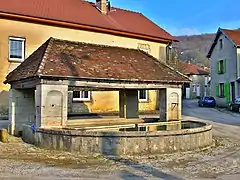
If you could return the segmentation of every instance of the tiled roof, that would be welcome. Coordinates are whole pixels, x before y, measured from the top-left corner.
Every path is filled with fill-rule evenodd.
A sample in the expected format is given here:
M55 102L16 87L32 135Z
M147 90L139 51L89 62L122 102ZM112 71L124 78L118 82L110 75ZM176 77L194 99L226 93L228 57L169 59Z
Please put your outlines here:
M223 32L237 45L240 45L240 30L236 30L222 29Z
M6 83L10 82L38 76L48 76L62 78L62 77L91 79L112 80L117 80L163 82L187 82L190 80L185 76L159 61L150 55L139 50L91 44L62 40L51 38L39 48L29 57L12 72L7 77Z
M106 15L102 14L96 7L94 3L88 2L81 0L21 0L21 2L18 0L1 0L0 12L5 13L17 15L22 15L28 17L40 18L50 20L54 20L62 22L66 22L71 23L85 25L93 27L99 27L105 29L116 30L122 32L127 32L135 34L144 35L151 37L155 37L161 39L165 39L171 41L176 39L167 32L155 24L147 18L141 13L134 12L112 7L110 12Z
M180 60L179 65L179 67L181 72L187 75L208 75L211 73L207 71L209 70L206 70L194 64L186 62L181 62Z

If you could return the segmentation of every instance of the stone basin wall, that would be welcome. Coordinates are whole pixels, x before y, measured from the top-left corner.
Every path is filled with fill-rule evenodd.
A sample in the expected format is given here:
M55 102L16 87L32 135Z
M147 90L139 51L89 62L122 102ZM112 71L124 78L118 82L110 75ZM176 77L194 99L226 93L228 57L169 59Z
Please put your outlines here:
M167 131L145 132L141 131L135 132L97 132L74 130L50 129L39 129L35 132L31 131L31 126L25 125L23 129L22 137L25 142L33 144L38 147L48 149L61 150L73 152L79 152L84 155L91 155L96 153L106 155L147 155L154 154L171 153L181 151L188 151L200 148L208 147L208 146L212 145L212 125L206 125L202 127L192 129L188 129L172 131Z

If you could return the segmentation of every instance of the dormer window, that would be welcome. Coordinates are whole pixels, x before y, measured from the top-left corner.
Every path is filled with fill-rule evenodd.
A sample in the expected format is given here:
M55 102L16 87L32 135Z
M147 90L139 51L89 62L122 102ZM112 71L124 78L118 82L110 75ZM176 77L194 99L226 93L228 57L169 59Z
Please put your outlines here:
M219 41L219 45L220 51L223 47L223 40L221 38Z

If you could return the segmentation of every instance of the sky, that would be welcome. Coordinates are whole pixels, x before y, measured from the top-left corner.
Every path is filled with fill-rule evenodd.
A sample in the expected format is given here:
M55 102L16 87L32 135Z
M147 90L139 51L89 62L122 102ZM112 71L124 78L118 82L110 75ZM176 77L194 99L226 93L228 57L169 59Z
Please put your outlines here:
M230 29L240 28L240 0L110 0L112 6L130 10L140 12L146 16L161 27L173 35L188 35L208 33L215 33L219 27L223 28ZM94 2L96 0L88 0Z

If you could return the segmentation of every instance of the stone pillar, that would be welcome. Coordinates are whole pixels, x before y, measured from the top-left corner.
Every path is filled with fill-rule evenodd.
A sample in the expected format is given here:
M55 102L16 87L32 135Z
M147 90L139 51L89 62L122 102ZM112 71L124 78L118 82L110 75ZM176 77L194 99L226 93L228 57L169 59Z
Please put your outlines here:
M177 120L181 120L182 116L181 118L182 112L181 114L182 108L182 90L179 86L179 88L172 88L160 89L160 120L163 121Z
M167 94L165 93L167 93L166 89L160 89L159 91L159 95L160 101L159 99L160 103L159 101L160 108L159 106L160 114L160 121L166 121L167 119L167 101L166 103L167 99Z
M120 90L119 95L119 114L120 118L131 119L135 118L139 118L138 98L138 90Z
M52 127L56 126L57 127L61 126L65 126L67 121L68 108L68 86L66 85L52 85L40 84L42 85L37 85L36 90L36 123L37 127Z
M20 131L22 131L22 126L25 124L35 124L35 99L35 93L33 89L23 89L19 90L15 89L10 89L9 96L9 133L13 135L19 135Z

